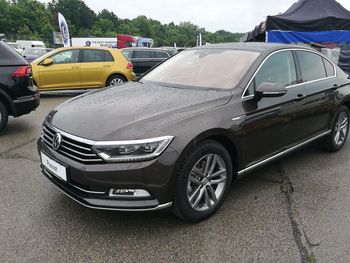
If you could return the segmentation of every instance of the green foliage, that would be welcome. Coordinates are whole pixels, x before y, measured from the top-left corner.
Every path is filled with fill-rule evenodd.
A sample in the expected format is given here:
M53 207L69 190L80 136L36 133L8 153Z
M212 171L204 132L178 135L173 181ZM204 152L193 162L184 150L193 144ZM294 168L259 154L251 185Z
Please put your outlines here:
M162 24L158 21L150 19L145 16L139 16L133 20L125 19L121 19L115 14L105 9L101 11L97 14L86 5L83 0L52 0L46 5L35 0L0 0L0 33L4 33L7 35L19 35L34 39L51 39L53 29L58 31L58 12L62 13L65 17L68 23L70 31L72 37L85 37L89 36L104 37L115 37L118 33L144 37L153 38L156 46L173 46L174 42L178 46L189 47L194 46L196 42L196 36L200 31L202 34L203 43L237 42L242 35L239 33L233 33L222 30L212 33L189 22L181 22L178 26L173 23L167 24Z

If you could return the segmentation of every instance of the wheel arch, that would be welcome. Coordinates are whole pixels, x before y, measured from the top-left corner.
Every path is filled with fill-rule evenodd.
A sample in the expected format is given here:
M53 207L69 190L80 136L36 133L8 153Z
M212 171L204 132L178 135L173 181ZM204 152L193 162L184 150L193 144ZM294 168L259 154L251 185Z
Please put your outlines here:
M347 107L350 112L350 99L349 101L345 101L342 105L339 106L342 106L343 105Z
M238 171L241 160L240 152L239 150L238 143L227 130L223 129L214 129L203 132L195 137L186 145L184 149L181 153L177 163L175 171L182 165L186 157L193 148L197 145L205 141L209 140L217 142L221 144L228 152L230 156L233 169L233 180L237 175Z
M120 72L112 72L114 73L110 73L105 82L106 87L107 85L107 84L110 78L114 76L119 76L125 79L125 81L128 81L127 77L122 73Z
M5 106L8 111L8 114L11 115L15 115L15 108L11 98L4 92L5 91L0 90L0 100Z

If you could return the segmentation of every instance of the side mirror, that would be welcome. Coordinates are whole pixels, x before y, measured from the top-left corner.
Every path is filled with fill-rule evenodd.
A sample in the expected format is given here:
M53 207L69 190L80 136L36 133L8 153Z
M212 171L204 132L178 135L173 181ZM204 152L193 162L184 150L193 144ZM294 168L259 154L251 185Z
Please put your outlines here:
M46 58L42 63L42 65L47 66L51 65L52 63L53 65L53 59L51 58Z
M287 93L287 89L280 83L264 82L256 88L255 94L258 98L267 97L279 97L284 95Z

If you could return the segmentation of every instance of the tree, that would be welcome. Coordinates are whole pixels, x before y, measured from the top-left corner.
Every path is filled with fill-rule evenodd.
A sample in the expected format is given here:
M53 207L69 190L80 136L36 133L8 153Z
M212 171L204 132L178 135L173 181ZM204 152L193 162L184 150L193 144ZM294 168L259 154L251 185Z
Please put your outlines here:
M45 5L35 0L0 0L0 29L2 33L13 35L19 34L34 39L50 39L52 35L53 30L58 31L58 12L62 13L66 18L71 36L76 37L98 36L101 37L115 37L118 33L136 36L153 38L155 46L173 46L174 42L179 46L190 47L195 45L198 33L202 33L203 42L217 43L222 42L236 42L243 35L239 33L233 33L222 30L212 33L190 22L182 22L178 25L173 23L163 24L156 20L153 20L144 16L139 16L134 19L121 19L115 14L105 9L101 11L97 14L92 10L81 0L51 0L51 2Z
M60 11L70 23L74 24L76 28L80 29L84 29L86 28L91 29L94 24L96 19L96 15L94 11L89 8L82 0L54 0L48 4L48 9L51 13L53 17L56 17L57 22L57 15Z

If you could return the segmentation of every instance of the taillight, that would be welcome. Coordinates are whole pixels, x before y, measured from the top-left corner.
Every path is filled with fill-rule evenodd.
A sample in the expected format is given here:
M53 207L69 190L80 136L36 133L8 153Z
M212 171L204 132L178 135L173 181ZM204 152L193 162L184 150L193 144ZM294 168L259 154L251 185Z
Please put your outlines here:
M30 75L31 73L31 68L26 66L22 66L18 68L17 68L15 72L12 75L12 77L25 77L26 75Z
M127 65L127 69L133 69L133 64L129 62Z

